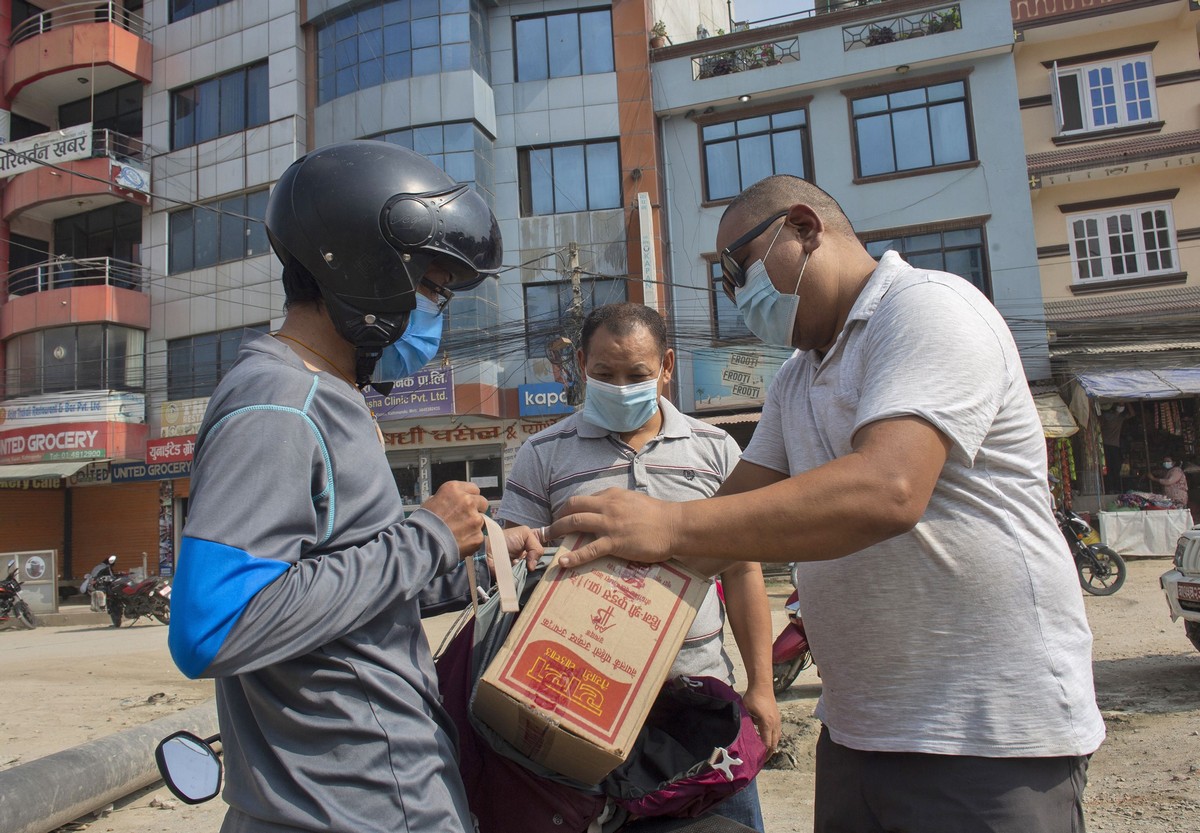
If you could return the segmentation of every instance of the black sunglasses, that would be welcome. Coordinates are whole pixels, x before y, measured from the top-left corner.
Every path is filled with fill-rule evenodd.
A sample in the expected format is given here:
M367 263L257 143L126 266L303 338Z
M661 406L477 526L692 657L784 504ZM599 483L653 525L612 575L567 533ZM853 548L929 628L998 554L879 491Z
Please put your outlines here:
M443 286L438 284L426 277L422 276L420 280L420 284L434 293L437 297L434 302L436 305L439 313L441 313L453 298L455 293Z
M722 283L724 292L732 302L736 289L745 285L746 277L743 267L733 256L734 252L746 246L761 235L780 218L786 216L791 209L785 209L773 215L752 228L721 251L720 260L722 271Z

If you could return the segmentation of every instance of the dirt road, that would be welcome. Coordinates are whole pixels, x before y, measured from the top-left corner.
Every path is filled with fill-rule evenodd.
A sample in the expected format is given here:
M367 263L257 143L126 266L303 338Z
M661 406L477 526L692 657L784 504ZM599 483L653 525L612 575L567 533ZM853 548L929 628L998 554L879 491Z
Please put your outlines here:
M1108 725L1108 739L1091 763L1086 801L1089 830L1125 833L1191 833L1200 827L1200 658L1183 635L1182 625L1171 623L1156 577L1167 568L1166 560L1132 561L1127 585L1114 597L1085 599L1095 638L1094 654L1098 699ZM44 628L32 632L0 631L0 656L3 660L4 683L0 688L0 770L202 702L211 696L211 682L185 680L173 667L166 652L166 628L156 624L140 624L117 632L103 626ZM811 716L820 688L815 671L805 671L782 700L787 738L773 768L759 776L767 829L773 833L811 831L812 751L817 729ZM203 833L218 830L224 806L218 801L192 808L175 801L161 785L121 801L111 813L69 826L92 833ZM782 625L781 602L788 588L776 584L771 589L777 631ZM430 635L436 643L451 617L430 620Z

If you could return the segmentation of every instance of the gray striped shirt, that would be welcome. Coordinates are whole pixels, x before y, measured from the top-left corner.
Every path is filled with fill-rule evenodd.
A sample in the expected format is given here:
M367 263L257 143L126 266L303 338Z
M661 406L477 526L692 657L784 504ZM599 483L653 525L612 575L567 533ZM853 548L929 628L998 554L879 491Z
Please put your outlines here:
M549 524L570 496L594 494L612 486L635 490L655 498L672 501L696 500L712 496L737 463L741 452L736 442L723 430L680 413L667 399L658 399L664 421L660 433L636 452L616 435L583 419L578 412L533 436L520 448L509 476L498 515L508 522L536 527ZM732 665L724 651L722 636L724 615L714 588L705 599L671 671L671 675L706 675L733 683Z

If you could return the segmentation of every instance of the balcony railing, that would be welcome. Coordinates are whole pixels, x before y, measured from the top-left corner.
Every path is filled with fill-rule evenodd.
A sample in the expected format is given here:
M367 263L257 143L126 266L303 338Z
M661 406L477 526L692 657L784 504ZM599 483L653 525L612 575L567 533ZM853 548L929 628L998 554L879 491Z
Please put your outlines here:
M142 290L146 282L147 271L142 265L107 257L74 259L62 257L11 271L7 280L9 297L13 297L57 289L86 286L103 285L138 291Z
M92 157L107 157L123 161L144 163L150 155L147 147L140 138L131 137L108 129L94 129L92 137Z
M147 26L145 19L137 14L126 10L110 0L106 3L79 3L60 6L27 18L14 28L9 39L9 47L13 46L22 41L55 29L91 23L111 23L129 31L141 38L146 38Z
M730 31L738 31L806 19L830 13L867 6L890 2L890 0L815 0L813 8L805 9L755 20L735 21L730 20Z
M844 50L869 47L962 29L961 11L957 4L940 8L880 19L852 26L843 27Z
M693 57L693 78L697 80L751 70L782 63L791 62L799 60L798 38L792 38L787 40L755 44L734 49L721 50Z

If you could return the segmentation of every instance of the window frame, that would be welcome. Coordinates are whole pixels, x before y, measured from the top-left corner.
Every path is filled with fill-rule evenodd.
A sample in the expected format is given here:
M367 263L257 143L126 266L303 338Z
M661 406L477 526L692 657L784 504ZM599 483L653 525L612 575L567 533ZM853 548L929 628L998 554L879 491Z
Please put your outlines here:
M1057 61L1051 65L1050 72L1051 98L1056 120L1055 135L1064 137L1148 125L1158 120L1157 90L1151 53L1145 52L1062 66ZM1090 88L1086 74L1097 70L1112 69L1115 80L1113 85L1114 99L1111 106L1115 107L1117 116L1116 121L1097 124L1094 119L1094 107L1087 104ZM1128 119L1127 112L1129 102L1125 96L1126 81L1120 80L1123 65L1145 63L1145 78L1133 81L1143 80L1147 85L1147 94L1150 110L1150 116ZM1079 127L1067 128L1066 107L1063 100L1062 83L1064 78L1077 78L1077 96Z
M174 275L262 256L271 253L265 227L265 214L270 188L257 188L248 191L224 196L197 206L188 206L169 212L167 216L167 275ZM240 225L243 244L240 248L241 256L222 258L225 242L221 239L226 229L232 231L234 224ZM181 234L186 230L176 225L184 222L185 216L190 223L190 250L186 265L178 257L177 231ZM199 245L209 246L209 241L200 239L201 229L213 229L212 249L215 253L215 259L198 263ZM254 208L261 209L264 219L258 222L258 228L248 228L249 221L231 217L231 213L249 216ZM251 241L261 244L261 249L250 250ZM240 200L240 210L227 205Z
M258 127L270 123L268 60L264 59L243 66L222 74L205 78L187 86L170 90L170 150L175 151ZM240 74L242 78L241 92L243 97L241 124L226 127L221 124L226 113L222 105L221 90L228 80ZM214 130L198 133L198 115L203 107L204 123L213 122ZM252 121L252 106L256 103L266 105L260 121ZM192 111L184 116L178 110L187 96L192 96ZM251 85L252 79L261 78L262 90L252 90ZM191 121L185 129L179 125L184 117ZM181 130L186 130L187 136L181 135Z
M521 147L517 148L519 198L519 209L521 218L620 209L624 206L624 187L622 170L620 141L618 137ZM555 180L553 154L557 149L582 148L584 169L583 182L587 203L585 207L558 211L559 189L553 186ZM617 192L616 204L592 206L591 179L587 172L588 162L587 147L612 144L616 153L615 171ZM531 180L531 153L549 151L551 155L550 181L554 210L550 212L539 212L534 210L533 184Z
M974 285L994 304L994 290L988 254L987 224L991 215L976 216L952 221L876 230L859 234L860 240L869 251L872 244L939 234L939 248L910 249L903 246L896 251L905 259L911 254L920 255L940 252L942 256L942 267L937 271L946 271L955 274ZM946 253L979 249L981 285L968 276L946 267ZM979 230L979 243L974 245L954 245L946 247L945 234L968 230ZM915 268L930 268L919 266Z
M565 332L572 288L572 281L564 280L525 282L521 284L522 296L522 311L525 329L526 355L534 359L545 357L545 338L554 334L553 329L557 324L560 332L566 335L575 335ZM546 333L536 327L536 321L530 317L529 298L529 291L548 287L558 287L558 315L545 322ZM584 297L583 309L580 324L590 311L596 308L596 289L598 284L608 284L622 287L621 297L603 300L601 304L618 303L628 300L628 280L622 277L585 277L580 279L581 291ZM590 289L590 302L587 298ZM538 344L537 339L543 340Z
M183 20L220 6L235 1L233 0L168 0L168 24ZM196 8L201 5L204 8Z
M270 322L266 322L187 336L168 340L166 346L166 379L167 401L176 401L210 396L219 382L234 364L242 342L251 334L266 334L270 329ZM206 343L198 345L206 348L211 345L214 349L215 362L205 371L211 371L211 378L198 378L195 356L196 347L202 340ZM185 348L187 352L187 366L183 374L186 378L178 378L182 358Z
M805 174L804 179L811 181L814 172L811 128L809 108L813 96L804 96L783 106L772 104L703 117L696 118L702 188L702 206L725 205L752 183L742 182L740 164L738 172L740 188L730 196L713 198L710 194L710 182L707 149L710 145L734 143L740 155L741 140L765 135L771 138L772 155L771 164L772 173L778 173L775 168L775 146L773 137L777 134L793 131L795 126L785 126L779 128L769 125L766 131L758 131L742 136L736 133L738 122L764 117L772 119L776 116L793 112L803 113L803 123L799 126L802 136L801 163ZM705 129L724 124L734 124L735 134L731 137L725 137L709 140L705 139Z
M1065 213L1067 244L1071 260L1071 286L1076 287L1089 287L1121 281L1179 275L1182 269L1179 257L1178 236L1173 214L1172 201L1144 202L1093 208L1089 210ZM1117 256L1134 257L1135 271L1117 274L1113 269L1112 233L1103 228L1109 219L1127 214L1132 217L1134 227L1128 233L1133 237L1134 247ZM1142 216L1159 210L1165 211L1166 228L1159 230L1167 235L1168 247L1155 250L1160 253L1166 252L1173 262L1169 267L1149 268L1150 250L1145 247L1146 228L1142 224ZM1081 260L1079 248L1082 241L1075 233L1075 223L1097 220L1097 234L1095 238L1100 249L1095 254ZM1101 274L1082 277L1080 269L1082 260L1101 262Z
M514 83L545 81L560 78L577 77L615 72L616 69L612 6L601 5L543 13L519 15L513 16L511 20L512 29L513 77ZM551 69L549 28L544 24L551 18L562 18L569 16L575 17L579 62L579 71L563 74L552 74ZM585 70L584 39L584 31L581 21L582 15L608 11L608 59L609 68L592 71ZM521 55L522 51L520 34L518 30L520 25L533 21L543 21L543 38L545 49L541 54L544 59L544 74L537 77L523 78L521 70Z
M19 334L6 342L5 390L8 397L49 395L78 391L110 390L115 391L142 392L146 391L146 330L110 322L89 322L46 328ZM49 334L65 352L71 354L69 383L66 363L57 369L58 373L47 374L48 363L45 359ZM125 343L141 348L134 354L114 355L115 334L123 335ZM80 359L81 335L94 345L93 356ZM22 355L26 351L30 353L29 361ZM117 385L114 376L122 376ZM69 334L70 347L64 339Z
M723 281L719 253L707 253L702 256L710 276L708 309L713 345L718 346L737 344L753 341L755 337L746 325L735 303L728 298L723 289ZM723 310L731 310L736 323L737 333L723 334L721 326L722 314Z
M975 137L971 87L969 81L971 70L931 75L905 81L841 90L846 98L851 138L851 150L854 162L854 177L852 181L856 184L870 183L979 166L978 151ZM862 173L863 156L860 146L858 120L899 112L910 112L925 109L929 143L930 165L904 168L895 167L890 171L867 174ZM963 124L965 129L967 146L967 159L939 164L934 158L933 132L930 126L928 113L932 106L942 105L960 100L963 104ZM893 108L890 101L884 110L855 115L855 103L865 99L939 87L957 82L962 84L962 96L930 102L926 91L926 100L920 105L909 105ZM897 145L893 120L889 124L891 131L890 144L894 166L898 164L895 155Z

